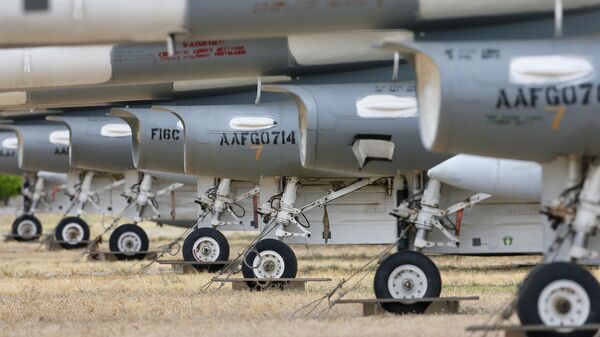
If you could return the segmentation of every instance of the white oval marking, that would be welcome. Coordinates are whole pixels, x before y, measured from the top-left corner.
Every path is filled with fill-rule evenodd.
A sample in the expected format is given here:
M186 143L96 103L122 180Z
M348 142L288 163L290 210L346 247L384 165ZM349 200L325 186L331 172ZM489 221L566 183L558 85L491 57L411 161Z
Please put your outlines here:
M113 124L108 124L104 125L101 129L101 135L105 137L127 137L132 135L131 127L127 124L121 124L111 123Z
M9 137L11 138L7 138L2 141L2 147L8 149L14 149L14 150L18 149L18 138L16 137Z
M416 117L418 112L418 105L415 97L402 97L391 95L370 95L356 101L357 115L363 118L399 118Z
M273 118L267 117L262 117L256 116L258 117L238 117L230 120L229 125L231 129L238 130L261 130L268 129L274 127L277 123Z
M590 61L584 58L576 56L554 55L549 56L533 56L517 57L511 60L509 70L510 82L517 84L542 84L573 81L573 80L585 78L593 74L594 68Z
M70 134L69 130L61 130L59 131L54 131L50 133L49 138L50 143L61 145L65 145L69 146L70 144Z

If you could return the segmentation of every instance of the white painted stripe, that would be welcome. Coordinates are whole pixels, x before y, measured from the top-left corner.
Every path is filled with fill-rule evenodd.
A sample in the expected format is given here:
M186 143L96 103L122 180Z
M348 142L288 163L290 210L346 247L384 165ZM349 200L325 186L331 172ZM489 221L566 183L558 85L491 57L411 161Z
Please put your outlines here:
M6 92L0 93L0 106L10 106L25 105L27 102L27 92L21 91L16 91L14 92Z
M349 32L343 32L316 34L292 35L288 37L289 48L291 53L297 62L302 65L321 65L343 63L374 61L388 60L392 61L394 58L394 52L377 48L373 45L382 44L386 38L405 36L408 41L412 40L412 33L405 31L351 31Z
M419 0L419 15L421 19L439 19L482 16L514 14L533 12L554 12L554 0L530 0L526 1L520 0L480 0L476 1L470 0ZM564 2L564 9L573 9L600 4L600 0L569 0Z
M0 42L8 44L30 43L75 43L79 42L92 43L102 43L110 41L137 41L142 42L165 40L170 33L186 33L187 0L50 0L50 5L48 11L23 12L23 0L1 0L0 5Z
M68 47L43 47L27 49L0 49L0 90L9 90L33 88L45 88L65 86L100 84L110 80L112 73L111 56L112 46L108 45L100 46Z

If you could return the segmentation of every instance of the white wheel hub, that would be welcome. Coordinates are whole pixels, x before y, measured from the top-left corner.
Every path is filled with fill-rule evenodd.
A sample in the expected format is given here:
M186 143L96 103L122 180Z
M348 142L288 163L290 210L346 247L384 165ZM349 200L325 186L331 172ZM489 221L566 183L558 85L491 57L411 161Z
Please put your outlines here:
M30 220L22 220L17 226L17 233L19 237L27 239L34 237L37 233L37 228L34 222Z
M427 278L423 270L414 265L410 265L401 265L393 270L388 279L388 290L393 298L424 298L428 287L428 283Z
M568 280L557 280L547 285L541 293L538 299L538 312L543 323L548 326L566 326L564 325L576 326L585 324L590 314L591 308L591 302L589 296L583 287L574 281ZM564 333L570 331L560 331Z
M83 240L84 234L84 230L82 226L78 223L69 223L64 226L61 232L62 238L64 241L70 244L75 244L79 243Z
M254 275L258 278L267 278L271 279L275 278L279 278L282 276L285 269L285 263L281 255L275 251L269 250L265 250L255 257L252 265L253 267Z
M216 240L210 237L202 237L194 242L192 249L192 253L196 261L208 262L217 261L218 257L220 253L220 247Z
M141 251L142 243L142 239L137 233L133 232L125 232L119 236L117 243L118 251L125 253L136 253Z

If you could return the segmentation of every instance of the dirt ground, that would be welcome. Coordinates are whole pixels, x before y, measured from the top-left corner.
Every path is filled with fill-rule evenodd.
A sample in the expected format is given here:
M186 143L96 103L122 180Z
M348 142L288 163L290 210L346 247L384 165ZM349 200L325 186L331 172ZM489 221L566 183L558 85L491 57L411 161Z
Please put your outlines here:
M512 297L529 268L521 264L532 264L540 259L535 256L499 257L474 257L438 256L433 258L441 269L443 284L442 296L481 296L479 301L462 303L459 315L397 316L388 314L362 318L362 307L357 304L336 305L326 314L313 314L308 317L292 314L304 305L320 297L385 247L381 246L293 246L299 260L298 277L331 277L333 282L308 284L306 291L271 291L259 292L233 291L229 285L214 284L206 291L200 290L214 275L206 273L179 275L172 274L168 266L153 265L145 275L136 273L142 265L131 262L91 262L81 258L81 251L47 251L38 244L10 242L0 242L0 336L210 336L361 336L466 336L465 327L483 323L493 317ZM151 247L156 247L178 236L184 229L160 226L143 224L151 239ZM368 275L347 298L374 298L372 289L373 265ZM232 255L241 251L252 238L251 234L232 233L227 235L232 245ZM13 218L3 215L0 219L0 233L8 233ZM54 216L41 216L46 232L51 231L58 219ZM95 225L91 233L98 234L101 230L98 219L91 218Z

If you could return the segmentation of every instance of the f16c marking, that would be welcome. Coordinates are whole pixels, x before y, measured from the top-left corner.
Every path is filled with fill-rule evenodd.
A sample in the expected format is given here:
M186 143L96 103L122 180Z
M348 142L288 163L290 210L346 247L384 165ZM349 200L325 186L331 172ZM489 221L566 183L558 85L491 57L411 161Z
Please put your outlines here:
M177 129L156 128L152 128L151 131L151 139L154 140L172 140L176 141L180 140L180 137L181 131Z
M265 131L263 132L244 132L222 133L219 145L223 146L242 145L240 146L251 145L277 145L296 144L295 131L288 132L284 131Z
M545 106L557 106L562 105L566 106L579 105L588 105L595 102L600 102L600 84L583 83L575 85L540 87L517 88L516 92L504 89L500 89L496 103L496 109L527 108L537 108L539 103Z

